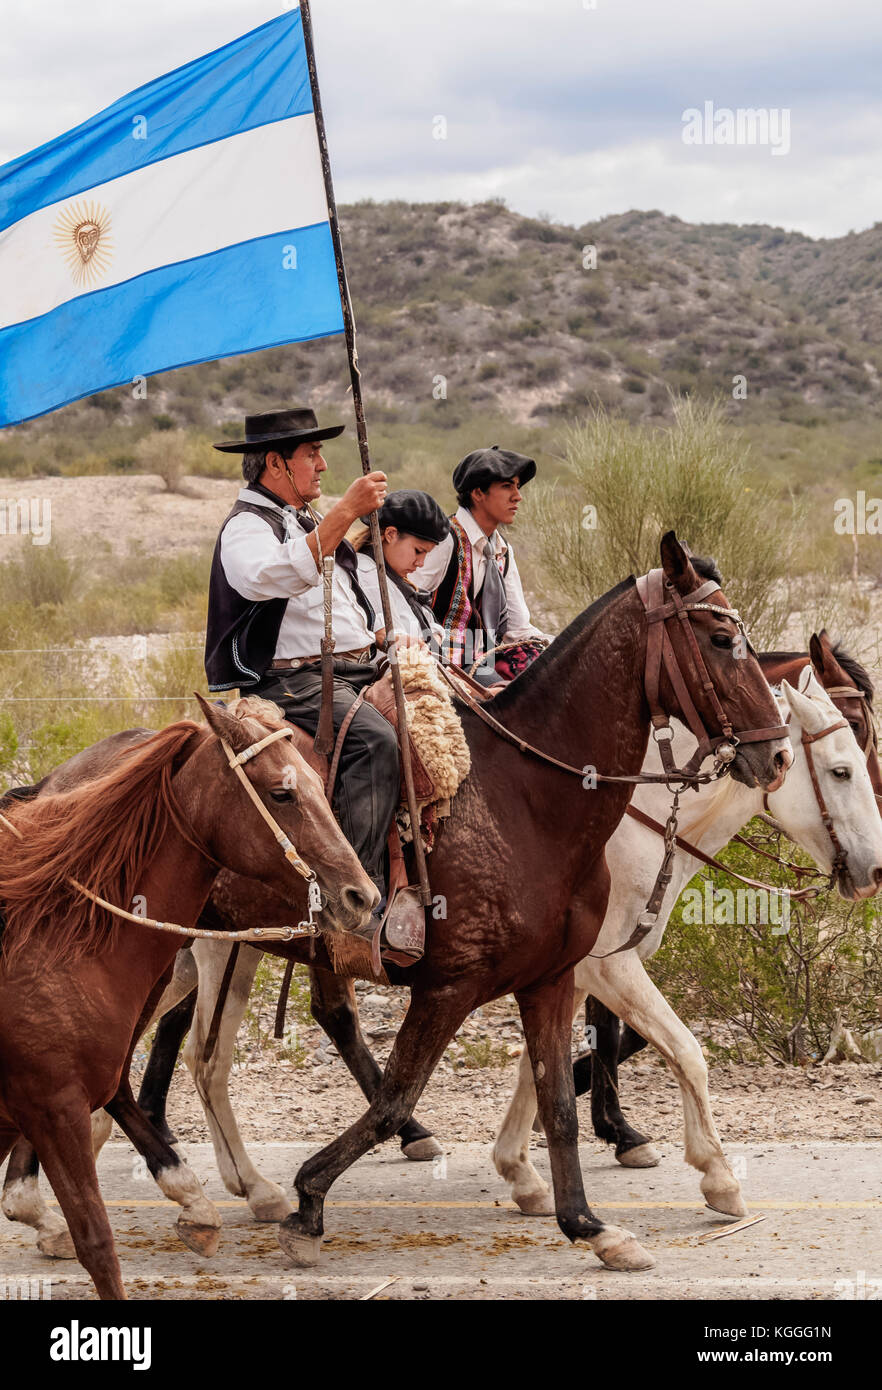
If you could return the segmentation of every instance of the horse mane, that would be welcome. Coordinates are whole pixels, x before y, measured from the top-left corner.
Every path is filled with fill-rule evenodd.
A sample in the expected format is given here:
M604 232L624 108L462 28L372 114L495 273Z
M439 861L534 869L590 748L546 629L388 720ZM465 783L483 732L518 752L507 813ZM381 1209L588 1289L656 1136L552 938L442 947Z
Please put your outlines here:
M855 658L842 647L841 643L837 642L832 649L835 658L845 672L854 682L858 689L865 694L870 710L873 706L874 685L865 667Z
M711 579L722 586L722 577L715 560L709 557L704 557L692 555L690 559L692 566L700 577L706 580Z
M155 854L175 812L170 807L172 778L194 750L197 735L204 735L204 725L184 719L159 732L113 763L111 770L68 791L8 803L8 818L24 836L21 842L0 824L3 852L0 861L0 899L7 919L2 941L2 958L10 966L37 933L47 949L40 957L41 967L63 966L106 944L116 919L75 889L68 880L71 876L116 905L128 907L137 882Z
M831 648L833 656L845 672L854 682L857 688L865 694L868 705L872 711L875 690L873 682L865 667L842 646L838 640ZM760 664L776 664L780 662L800 659L810 662L811 658L808 652L784 651L771 651L759 653Z
M571 645L593 627L607 608L635 585L634 576L629 576L578 614L564 630L527 668L516 680L510 682L507 687L487 703L494 711L508 709L514 702L530 692L537 681L541 678L559 662Z

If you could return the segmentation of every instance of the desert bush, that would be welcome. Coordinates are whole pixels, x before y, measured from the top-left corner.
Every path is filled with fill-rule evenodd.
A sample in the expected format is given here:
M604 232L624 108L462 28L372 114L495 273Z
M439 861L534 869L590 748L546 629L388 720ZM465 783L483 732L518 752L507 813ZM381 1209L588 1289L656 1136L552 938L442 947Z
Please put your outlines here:
M627 573L642 574L657 565L660 535L671 528L699 554L714 556L720 565L728 597L744 616L758 644L771 646L780 634L789 612L786 578L799 537L800 508L748 474L747 451L737 431L726 423L719 405L675 400L671 427L630 423L602 409L565 433L563 444L564 477L555 485L534 484L532 516L545 574L559 596L567 596L575 613L619 582ZM584 507L589 503L597 508L597 530L584 529Z
M0 566L0 603L25 602L36 608L46 605L59 605L71 600L82 586L86 572L85 562L57 543L45 545L24 544L17 556Z
M170 492L182 492L184 475L198 472L206 457L206 442L199 437L179 428L164 428L141 438L135 447L135 455L141 471L158 475Z
M723 1052L742 1061L768 1057L780 1062L816 1062L825 1054L839 1013L856 1036L879 1028L879 997L882 992L882 935L876 909L870 900L851 905L833 893L824 893L807 912L792 903L789 930L775 936L770 925L691 923L682 896L672 915L661 949L648 965L652 978L684 1022L729 1034ZM783 887L794 886L788 873L742 846L731 846L720 856L740 873ZM706 871L691 882L702 891L705 876L720 888L736 888L737 883L717 871ZM782 857L807 865L812 862L787 841ZM757 842L763 839L764 825L755 820L750 829Z

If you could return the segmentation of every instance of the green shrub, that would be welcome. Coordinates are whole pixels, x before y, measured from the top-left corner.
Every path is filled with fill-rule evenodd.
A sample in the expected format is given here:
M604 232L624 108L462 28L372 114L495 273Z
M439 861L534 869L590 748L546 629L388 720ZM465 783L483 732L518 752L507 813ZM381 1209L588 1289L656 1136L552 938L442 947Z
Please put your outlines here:
M747 450L737 431L726 423L719 405L673 401L674 421L670 427L629 423L602 410L566 432L563 445L565 473L558 485L533 484L533 516L545 575L557 592L569 598L573 614L632 572L639 575L658 565L659 538L672 528L696 553L717 558L728 597L744 616L758 645L772 645L788 616L787 578L791 557L799 546L801 510L793 503L781 501L770 486L754 481L747 468ZM597 507L597 530L583 529L583 506Z

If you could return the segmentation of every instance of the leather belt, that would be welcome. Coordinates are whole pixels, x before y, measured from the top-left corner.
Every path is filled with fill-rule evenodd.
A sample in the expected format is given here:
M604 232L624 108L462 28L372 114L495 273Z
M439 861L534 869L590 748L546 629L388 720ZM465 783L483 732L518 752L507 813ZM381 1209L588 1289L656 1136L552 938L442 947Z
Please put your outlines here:
M268 669L270 673L274 672L295 670L321 662L321 654L302 658L282 659L274 661ZM375 644L371 644L361 649L334 653L334 661L349 661L359 663L368 663L376 652Z

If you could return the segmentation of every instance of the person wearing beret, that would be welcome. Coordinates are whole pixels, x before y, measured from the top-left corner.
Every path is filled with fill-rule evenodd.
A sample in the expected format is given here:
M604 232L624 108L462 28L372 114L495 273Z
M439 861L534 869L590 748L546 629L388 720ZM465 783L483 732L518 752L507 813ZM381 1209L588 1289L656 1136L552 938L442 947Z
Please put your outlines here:
M332 618L335 643L333 717L335 734L361 689L378 677L377 615L358 579L356 554L344 535L357 519L378 509L386 498L386 475L379 471L358 477L322 518L310 505L321 495L321 475L327 468L320 445L342 434L343 425L320 426L312 409L293 409L246 417L245 440L214 445L220 451L240 453L245 484L220 530L211 566L205 660L209 689L221 692L235 688L276 702L291 722L315 735L322 699L321 642L324 632L321 557L333 555ZM387 834L399 802L400 783L397 738L389 722L371 705L363 701L351 722L342 747L333 803L341 828L382 896L372 922L376 930L385 895L384 854ZM401 895L403 913L414 911L406 895ZM389 916L396 915L397 898Z
M433 612L444 630L442 649L444 661L467 668L502 642L530 644L530 639L549 640L532 624L512 546L502 536L498 528L514 521L524 485L536 475L535 460L496 445L470 452L454 470L453 483L460 507L451 519L451 533L424 561L420 578L425 589L433 591ZM496 661L492 657L472 673L481 684L492 687L501 680Z
M450 523L438 503L426 492L402 489L389 493L378 514L392 614L396 635L424 641L438 654L442 630L432 611L432 595L416 585L426 559L450 534ZM377 613L381 612L379 582L370 533L367 528L352 541L358 554L358 579Z

